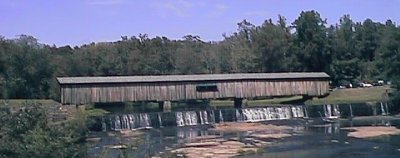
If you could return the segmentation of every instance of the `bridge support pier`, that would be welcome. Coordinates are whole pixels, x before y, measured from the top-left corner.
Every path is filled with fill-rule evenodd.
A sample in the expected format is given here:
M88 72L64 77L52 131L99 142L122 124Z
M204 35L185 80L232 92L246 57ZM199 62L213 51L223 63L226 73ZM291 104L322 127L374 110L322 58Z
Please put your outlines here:
M234 98L234 107L237 108L244 108L248 106L248 100L245 98Z
M160 101L159 103L158 101L159 107L159 109L164 112L168 112L171 111L171 101Z

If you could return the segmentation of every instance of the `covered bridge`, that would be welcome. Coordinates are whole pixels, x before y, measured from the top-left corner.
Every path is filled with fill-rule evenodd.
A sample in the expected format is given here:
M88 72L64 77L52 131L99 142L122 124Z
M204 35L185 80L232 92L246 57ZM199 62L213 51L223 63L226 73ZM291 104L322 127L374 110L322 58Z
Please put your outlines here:
M329 83L329 76L325 73L313 73L247 73L225 74L178 75L140 76L121 76L99 77L60 77L56 79L60 85L61 91L61 103L79 105L79 104L96 103L136 101L155 101L159 102L183 100L202 99L233 98L241 103L241 99L246 98L264 97L287 96L303 95L304 96L323 96L328 93Z

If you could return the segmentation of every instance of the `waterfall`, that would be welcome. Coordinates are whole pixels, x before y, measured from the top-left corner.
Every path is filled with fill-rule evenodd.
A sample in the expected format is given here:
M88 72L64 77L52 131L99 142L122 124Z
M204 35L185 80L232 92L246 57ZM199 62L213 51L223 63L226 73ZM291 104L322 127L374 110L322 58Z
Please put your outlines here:
M197 125L198 121L197 115L196 112L192 111L186 111L188 112L184 112L184 115L185 125Z
M214 112L213 111L209 112L205 110L201 111L195 111L177 112L175 113L177 126L182 126L199 125L197 124L203 125L213 123L215 122Z
M327 104L329 105L326 105L324 106L326 110L325 111L325 117L329 117L328 118L332 116L332 112L331 105Z
M304 106L304 110L305 118L309 118L308 111L306 106Z
M304 111L302 106L294 106L292 107L288 106L284 106L282 107L275 107L257 108L253 108L241 109L242 113L241 114L239 110L236 110L236 120L240 121L249 122L255 122L271 120L278 120L296 118L304 117Z
M389 115L389 113L390 115L388 106L387 102L385 103L386 111L387 115Z
M271 107L249 108L226 110L220 110L216 111L212 110L188 111L183 111L163 113L144 113L124 114L109 116L102 118L102 122L103 130L112 130L137 129L146 128L154 126L161 127L166 126L171 121L175 121L177 126L187 126L204 125L213 124L217 122L233 121L242 122L255 122L273 120L280 120L296 118L302 118L308 116L307 111L304 106L269 106ZM227 116L231 116L234 118L223 118ZM174 117L169 117L168 115L176 116ZM165 120L171 118L175 120Z
M159 122L159 126L162 127L164 127L162 125L162 121L160 113L157 113Z
M349 108L350 112L350 117L351 117L355 116L353 114L352 105L350 103L349 106L350 110Z
M150 121L149 117L147 113L140 113L139 116L140 116L140 120L139 121L140 127L146 127L144 128L149 127L150 127Z
M240 109L236 109L235 112L235 116L237 117L233 118L238 122L240 122L244 121L243 116L243 114L238 110Z
M200 123L201 125L205 124L209 124L207 111L200 111L199 114L200 119Z
M213 109L210 113L211 123L215 123L216 122L215 119L215 114Z
M121 121L119 116L115 116L115 121L114 130L121 130Z
M202 112L199 113L200 117L199 115L200 120L200 124L204 124L204 122L203 117L204 119L203 114Z
M299 106L294 106L290 108L292 109L291 110L293 118L304 117L305 114L306 116L307 118L308 116L307 112L305 108L303 110L303 107Z
M198 119L196 113L197 112L191 111L188 111L184 112L176 112L177 119L176 121L178 126L195 125L199 124L198 123Z
M141 113L139 114L130 114L116 115L115 114L114 119L109 120L112 122L111 125L111 129L118 131L118 130L129 129L146 128L151 127L149 115L146 113ZM103 124L104 127L102 128L106 128L106 124Z
M381 112L382 115L387 115L386 111L385 110L382 102L380 102Z
M336 116L340 116L340 114L339 105L332 105L333 109L333 115Z
M221 110L219 110L219 121L220 123L224 122L223 116Z
M336 117L340 117L340 114L339 105L330 105L328 104L323 106L324 108L325 117L327 118Z
M176 115L176 120L177 126L184 126L185 124L185 122L183 118L183 113L181 112L177 112L175 113Z
M204 116L203 121L204 119L204 124L209 124L208 115L207 111L203 111L203 118ZM212 115L213 115L213 114L212 113Z

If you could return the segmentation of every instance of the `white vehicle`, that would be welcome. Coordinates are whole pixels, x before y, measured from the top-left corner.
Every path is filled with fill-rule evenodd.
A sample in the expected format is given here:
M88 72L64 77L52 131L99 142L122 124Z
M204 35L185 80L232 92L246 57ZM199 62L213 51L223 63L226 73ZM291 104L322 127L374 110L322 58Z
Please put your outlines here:
M360 86L363 87L367 88L372 87L373 87L373 85L368 83L361 83Z

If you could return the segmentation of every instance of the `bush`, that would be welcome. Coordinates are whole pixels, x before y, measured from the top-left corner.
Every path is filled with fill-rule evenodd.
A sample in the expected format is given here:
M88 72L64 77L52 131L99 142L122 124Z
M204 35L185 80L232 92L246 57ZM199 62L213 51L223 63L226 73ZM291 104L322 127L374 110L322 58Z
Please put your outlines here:
M50 124L47 119L44 109L37 105L33 105L31 106L26 106L22 108L17 112L13 113L0 112L0 157L26 157L37 158L64 157L84 157L86 152L86 151L83 139L86 135L87 131L82 124L80 120L72 120L67 122L56 124Z

